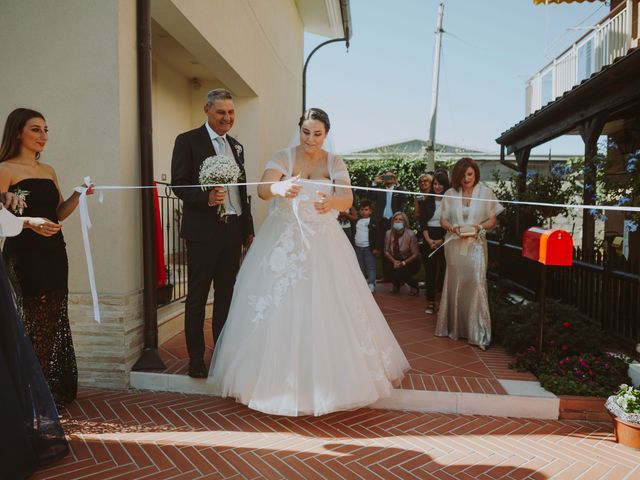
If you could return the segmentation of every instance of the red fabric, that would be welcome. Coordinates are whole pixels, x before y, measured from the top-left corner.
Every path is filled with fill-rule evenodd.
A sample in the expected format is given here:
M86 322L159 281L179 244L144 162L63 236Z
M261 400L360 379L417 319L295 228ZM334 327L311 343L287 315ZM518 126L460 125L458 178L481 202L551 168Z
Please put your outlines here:
M160 214L157 186L154 181L154 211L155 229L156 263L156 275L158 288L163 286L166 284L167 278L164 257L164 247Z

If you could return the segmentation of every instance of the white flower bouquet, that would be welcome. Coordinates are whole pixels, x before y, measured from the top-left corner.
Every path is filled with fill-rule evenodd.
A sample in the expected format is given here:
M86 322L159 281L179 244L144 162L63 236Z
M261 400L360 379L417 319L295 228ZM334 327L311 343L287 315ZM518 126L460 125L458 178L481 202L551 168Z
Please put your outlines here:
M19 188L16 188L12 193L17 197L24 202L26 202L26 199L30 192ZM18 207L13 208L13 212L17 214L22 215L23 211L23 209Z
M202 186L203 190L208 190L214 185L218 185L230 183L236 183L241 174L241 171L235 160L229 157L220 155L215 155L204 160L199 171L199 181ZM220 217L225 214L225 206L222 204L217 206L217 212Z

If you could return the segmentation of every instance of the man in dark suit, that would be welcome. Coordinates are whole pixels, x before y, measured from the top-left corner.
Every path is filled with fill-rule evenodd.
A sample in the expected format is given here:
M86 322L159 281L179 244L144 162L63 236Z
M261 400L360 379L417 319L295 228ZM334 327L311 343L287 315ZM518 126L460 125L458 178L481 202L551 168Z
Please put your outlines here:
M179 188L183 185L199 185L199 169L206 158L216 155L224 155L235 158L245 178L243 147L227 133L233 125L235 114L233 96L225 89L215 89L208 93L204 111L208 119L202 127L180 134L176 139L172 159L171 174L173 191L183 202L183 212L180 235L187 241L188 289L185 310L185 334L189 358L189 376L196 378L208 377L204 361L205 346L203 329L207 297L213 280L215 292L214 311L212 323L213 337L216 342L227 318L236 277L239 268L242 245L249 246L253 238L253 223L245 186L223 188L218 186L206 192L198 188ZM218 215L218 205L225 205L225 215Z
M402 210L404 199L404 195L393 192L400 189L397 182L396 176L393 172L389 171L374 179L373 186L380 188L385 188L387 192L375 191L370 192L369 198L375 208L372 217L375 221L378 227L378 234L375 249L384 252L384 240L386 232L391 228L391 221L394 213ZM383 267L383 282L389 282L391 277L390 272L391 267L383 257L382 265Z

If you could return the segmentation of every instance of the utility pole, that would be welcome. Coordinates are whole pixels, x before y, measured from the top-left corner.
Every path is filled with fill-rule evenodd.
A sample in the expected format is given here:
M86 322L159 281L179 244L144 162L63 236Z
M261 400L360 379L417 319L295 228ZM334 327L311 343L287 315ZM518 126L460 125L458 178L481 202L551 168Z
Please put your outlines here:
M432 84L432 94L431 109L429 125L429 136L427 144L427 171L433 171L435 168L435 145L436 123L438 95L441 46L441 38L444 31L442 27L443 25L444 3L440 3L438 9L438 15L435 33L436 37L434 48L434 60Z

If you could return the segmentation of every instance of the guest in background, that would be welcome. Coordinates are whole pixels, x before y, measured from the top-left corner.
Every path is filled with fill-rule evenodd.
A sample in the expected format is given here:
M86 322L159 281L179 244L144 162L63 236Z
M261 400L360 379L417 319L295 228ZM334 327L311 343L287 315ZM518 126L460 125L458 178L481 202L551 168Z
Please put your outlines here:
M431 192L433 177L432 173L424 173L418 178L418 182L419 192L423 194L427 194ZM416 195L414 202L414 221L420 222L422 214L424 210L423 206L430 197L426 195ZM419 244L421 243L419 238Z
M446 230L440 225L442 197L431 195L422 203L419 222L423 240L422 256L425 269L426 291L427 306L426 313L433 314L436 310L436 296L441 293L443 286L446 264L443 248L437 249L443 244ZM449 181L446 171L440 170L434 174L431 186L431 194L442 195L449 187ZM428 256L435 251L434 255Z
M400 189L396 176L393 172L388 171L374 179L373 187L383 188L387 191L372 191L369 198L374 207L373 216L378 227L378 237L375 248L382 251L384 247L385 232L391 227L393 212L398 212L402 211L404 200L404 195L393 192ZM383 277L382 282L389 282L391 275L390 265L386 262L383 262Z
M432 172L428 172L419 176L417 180L419 191L422 195L416 195L414 201L414 209L413 218L416 223L418 233L423 231L423 225L426 225L426 219L424 218L426 213L426 203L430 197L428 195L431 191L431 186L433 178ZM426 286L426 258L428 254L428 248L421 233L417 234L418 244L422 259L423 270L425 273L425 281L418 285L421 287Z
M68 263L64 239L58 222L68 217L78 206L80 194L75 191L66 201L62 196L56 173L53 167L40 161L40 157L48 140L48 127L42 114L31 109L19 108L10 113L6 121L0 151L0 191L10 191L19 196L26 197L27 208L22 212L25 216L46 218L48 221L25 230L17 236L6 240L3 252L8 272L16 291L18 307L22 314L25 327L55 400L61 406L77 398L77 366L67 310L68 282Z
M391 293L398 293L401 286L405 283L410 286L410 290L409 295L414 296L418 294L418 282L412 277L420 270L419 257L419 250L416 236L409 227L408 217L402 212L396 212L392 218L392 228L387 231L385 236L384 251L384 256L390 271L390 279L393 285Z
M359 211L360 217L355 224L355 250L359 265L362 272L367 279L368 286L373 294L375 290L376 270L376 260L374 255L379 255L379 250L375 250L375 243L377 236L377 226L375 222L371 217L372 209L369 201L365 200L360 202Z
M337 219L341 226L345 234L353 246L354 244L354 236L353 225L357 218L355 207L353 205L347 210L339 212Z
M441 204L441 226L447 231L445 248L446 270L442 300L438 313L435 336L448 336L453 339L466 338L470 344L479 346L483 351L489 346L491 339L491 322L488 301L486 276L488 256L487 252L486 231L492 229L496 223L496 217L502 210L492 190L479 182L480 176L479 167L473 159L464 157L455 164L452 174L452 188L446 191Z

